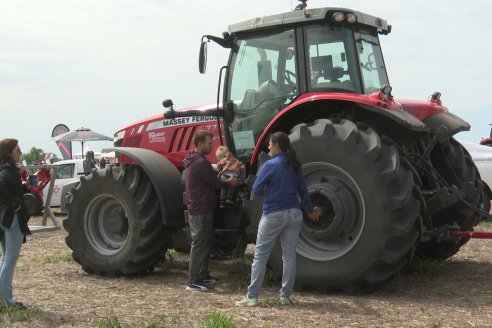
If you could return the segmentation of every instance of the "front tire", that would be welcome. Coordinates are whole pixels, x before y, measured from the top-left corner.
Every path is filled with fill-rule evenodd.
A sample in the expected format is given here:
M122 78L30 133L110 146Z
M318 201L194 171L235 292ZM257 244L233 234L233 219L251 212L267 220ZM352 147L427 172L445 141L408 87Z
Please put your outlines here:
M312 288L318 290L342 290L352 293L365 292L384 283L397 274L413 257L418 232L415 227L415 221L419 214L419 202L413 195L413 174L400 160L397 150L386 141L382 140L372 128L365 126L359 126L348 120L341 120L338 124L328 120L318 120L312 125L300 124L293 128L289 137L299 159L303 165L303 170L313 204L321 209L320 220L316 223L309 221L306 215L297 248L297 272L296 283L298 288ZM270 262L275 278L282 274L281 248L277 246Z
M165 232L162 223L159 203L156 192L147 176L140 167L133 166L111 167L98 171L94 171L89 175L81 178L81 183L69 193L68 216L63 225L67 232L66 243L72 250L74 260L82 266L83 270L89 273L112 276L127 275L152 270L154 266L159 260L166 244Z

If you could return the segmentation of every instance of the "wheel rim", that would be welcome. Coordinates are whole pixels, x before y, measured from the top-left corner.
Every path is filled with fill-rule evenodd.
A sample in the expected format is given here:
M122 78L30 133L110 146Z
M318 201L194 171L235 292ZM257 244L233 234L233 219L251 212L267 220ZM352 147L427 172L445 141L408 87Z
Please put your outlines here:
M87 239L95 250L101 254L106 255L111 255L119 252L124 246L128 238L129 222L127 212L124 206L117 199L110 195L101 195L90 202L87 208L86 215L84 215L84 226Z
M307 164L303 166L306 183L314 206L320 209L319 221L315 223L311 221L304 214L304 224L299 239L297 250L299 254L307 258L318 261L326 261L338 258L350 251L357 243L362 233L365 221L365 211L363 194L354 179L344 169L329 163L316 162Z

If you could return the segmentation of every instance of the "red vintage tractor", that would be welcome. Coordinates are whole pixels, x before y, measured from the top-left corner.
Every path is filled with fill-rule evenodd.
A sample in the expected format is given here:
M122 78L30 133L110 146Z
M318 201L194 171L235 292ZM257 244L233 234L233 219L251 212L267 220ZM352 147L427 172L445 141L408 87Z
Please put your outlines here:
M167 112L136 122L115 133L115 150L119 155L119 165L93 171L71 190L67 198L68 216L64 223L67 232L66 243L73 251L73 257L86 272L104 275L126 275L151 270L167 248L188 249L189 241L185 207L183 203L182 160L193 148L192 138L196 131L204 128L215 135L215 147L225 143L247 167L248 178L233 205L216 210L215 235L219 247L231 256L242 256L247 243L254 243L263 200L251 197L250 190L256 174L266 158L268 135L275 130L287 132L301 162L313 203L320 208L320 221L315 223L305 220L298 245L297 282L298 287L358 292L380 286L399 273L412 259L416 252L444 260L459 251L469 238L452 236L449 231L472 231L480 217L484 185L469 154L452 136L471 127L441 104L441 93L435 91L427 101L393 99L378 38L391 32L391 26L383 19L349 9L333 8L307 9L304 2L296 10L278 15L259 17L230 26L223 37L204 35L200 49L199 66L201 73L205 71L207 45L211 40L230 51L228 63L221 71L217 105L176 110L170 100L164 102ZM281 252L278 244L270 260L273 276L280 277L282 270Z
M34 167L39 166L39 168L33 169L27 169L23 166L20 171L21 178L23 182L23 196L27 206L28 212L31 214L36 215L40 214L42 210L44 205L43 196L43 190L49 183L51 179L50 169L44 165L34 165L30 167Z

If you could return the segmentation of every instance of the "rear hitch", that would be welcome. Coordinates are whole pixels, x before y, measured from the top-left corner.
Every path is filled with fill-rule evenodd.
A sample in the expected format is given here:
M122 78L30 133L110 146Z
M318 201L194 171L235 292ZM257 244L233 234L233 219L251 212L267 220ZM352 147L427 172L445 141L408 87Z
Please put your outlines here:
M458 241L460 237L451 235L451 232L459 232L459 226L455 225L444 225L439 227L432 230L430 230L424 231L424 236L428 237L429 239L433 239L437 241L437 242L446 241Z
M463 237L469 238L488 239L492 239L492 232L476 231L451 231L448 233L452 236Z
M492 239L492 232L486 231L460 231L459 229L460 227L456 225L450 226L452 225L445 225L430 231L425 231L424 234L425 236L436 239L438 241L457 241L461 238L469 238L488 239Z

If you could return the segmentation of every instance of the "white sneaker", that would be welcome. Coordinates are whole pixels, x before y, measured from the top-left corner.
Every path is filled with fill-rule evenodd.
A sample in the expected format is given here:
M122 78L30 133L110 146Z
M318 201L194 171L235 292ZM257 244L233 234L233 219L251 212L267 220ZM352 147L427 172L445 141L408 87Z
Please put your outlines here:
M257 305L257 299L255 298L250 298L247 296L245 296L242 300L238 301L235 302L235 305L241 307L253 307Z
M186 288L187 291L196 291L207 292L213 289L214 288L210 286L203 282L199 282L201 283L189 283Z
M293 301L288 297L281 296L279 300L279 304L282 305L292 305L293 303Z

